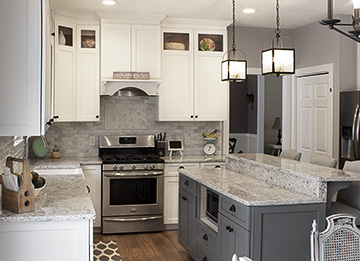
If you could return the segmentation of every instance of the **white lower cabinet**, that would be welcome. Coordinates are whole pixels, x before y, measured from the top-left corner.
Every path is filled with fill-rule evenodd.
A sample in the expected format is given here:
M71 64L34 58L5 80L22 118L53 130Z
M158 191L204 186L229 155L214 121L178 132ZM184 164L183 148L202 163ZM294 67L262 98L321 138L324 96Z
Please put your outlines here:
M85 178L85 181L90 193L90 195L96 214L96 218L93 223L94 227L101 227L101 165L81 165Z
M22 260L33 261L86 261L93 260L93 253L92 220L78 220L74 221L50 221L40 222L0 223L0 260L5 260L18 261Z
M179 189L178 191L179 183L179 174L178 172L179 168L199 168L199 163L165 163L164 188L164 225L171 225L178 224L178 199Z

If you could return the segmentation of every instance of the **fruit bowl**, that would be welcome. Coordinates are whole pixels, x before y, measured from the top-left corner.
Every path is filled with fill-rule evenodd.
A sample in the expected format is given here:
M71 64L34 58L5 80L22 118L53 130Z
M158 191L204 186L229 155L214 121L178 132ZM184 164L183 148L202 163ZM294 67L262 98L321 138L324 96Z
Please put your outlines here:
M44 182L42 187L36 188L35 187L34 185L34 194L35 198L36 198L38 194L46 185L46 180L42 177L38 177L41 179L43 179L43 183Z
M203 136L204 140L209 141L213 141L217 139L217 137L212 138L210 137L204 137Z

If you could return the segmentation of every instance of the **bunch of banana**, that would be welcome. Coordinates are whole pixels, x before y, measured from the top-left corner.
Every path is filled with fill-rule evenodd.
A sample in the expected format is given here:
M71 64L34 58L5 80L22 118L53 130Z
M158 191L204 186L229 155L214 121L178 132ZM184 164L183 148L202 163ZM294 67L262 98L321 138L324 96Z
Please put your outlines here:
M204 138L217 138L217 130L216 128L213 132L209 133L204 133L202 134Z

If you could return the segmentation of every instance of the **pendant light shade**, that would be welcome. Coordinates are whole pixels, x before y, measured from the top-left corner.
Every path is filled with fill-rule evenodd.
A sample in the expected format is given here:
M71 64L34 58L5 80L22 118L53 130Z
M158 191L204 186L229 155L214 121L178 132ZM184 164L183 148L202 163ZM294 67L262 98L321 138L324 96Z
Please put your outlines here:
M240 50L236 50L235 37L235 0L233 0L233 21L232 28L233 38L232 49L225 53L222 59L221 70L221 77L222 81L235 81L240 82L246 80L247 68L247 63L245 53Z
M277 1L276 9L277 13L277 27L275 31L275 36L269 38L264 42L263 47L262 55L261 57L262 75L277 75L275 76L290 74L295 74L295 50L292 42L290 38L285 36L280 36L281 32L279 28L280 24L279 9L279 5L278 0Z

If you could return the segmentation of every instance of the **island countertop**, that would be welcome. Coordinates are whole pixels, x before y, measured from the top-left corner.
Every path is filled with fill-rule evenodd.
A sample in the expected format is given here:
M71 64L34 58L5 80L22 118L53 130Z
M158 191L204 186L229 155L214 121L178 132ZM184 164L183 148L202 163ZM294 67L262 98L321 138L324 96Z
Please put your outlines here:
M244 174L226 169L217 169L181 169L179 172L201 184L242 204L248 206L286 205L295 204L324 203L323 199L311 196L278 186L266 182Z
M35 210L36 211L18 214L2 208L2 213L0 216L0 223L13 222L32 222L55 221L64 221L77 220L94 219L96 215L85 183L84 176L80 174L68 174L66 175L42 175L46 180L46 185L39 193L35 201Z

